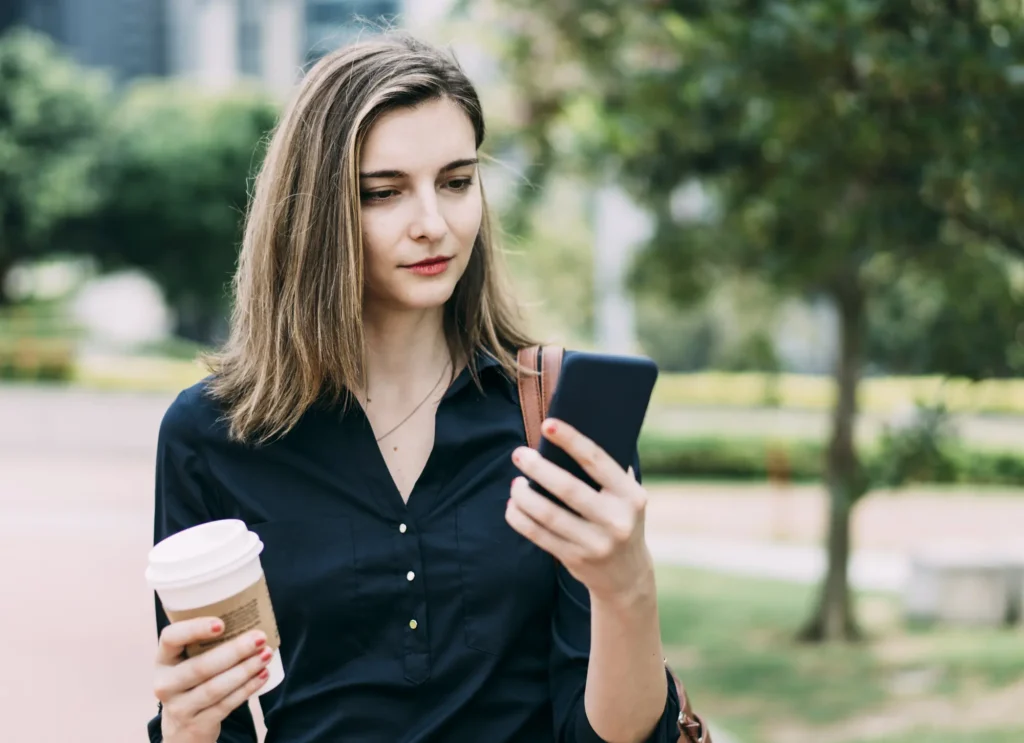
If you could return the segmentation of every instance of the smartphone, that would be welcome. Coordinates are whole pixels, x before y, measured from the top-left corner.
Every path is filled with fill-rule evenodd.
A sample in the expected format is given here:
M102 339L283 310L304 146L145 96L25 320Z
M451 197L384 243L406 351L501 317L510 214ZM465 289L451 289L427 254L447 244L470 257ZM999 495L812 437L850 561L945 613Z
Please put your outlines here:
M638 440L658 374L658 367L650 358L587 352L572 352L566 354L548 412L548 417L565 421L600 446L625 470L633 464ZM567 453L543 437L538 448L541 455L597 490L601 488ZM532 480L531 487L554 500L559 500Z

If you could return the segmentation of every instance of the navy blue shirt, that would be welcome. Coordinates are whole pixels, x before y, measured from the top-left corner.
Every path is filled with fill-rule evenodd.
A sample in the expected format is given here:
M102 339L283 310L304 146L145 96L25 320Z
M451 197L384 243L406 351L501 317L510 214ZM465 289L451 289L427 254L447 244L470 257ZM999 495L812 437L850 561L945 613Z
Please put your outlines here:
M156 469L155 541L201 522L224 518L243 519L265 542L261 558L279 627L285 681L260 699L268 731L267 743L479 743L592 743L600 740L588 722L583 702L590 642L589 596L587 590L550 556L508 527L504 517L511 481L519 474L509 456L526 439L515 385L498 365L481 355L479 388L464 370L447 391L437 410L434 447L406 505L395 485L360 406L313 407L286 436L259 448L229 441L222 410L200 383L182 392L166 413L160 428ZM224 722L219 743L255 743L256 735L248 706L242 705ZM678 696L666 673L666 708L650 742L677 741ZM149 723L150 741L161 741L159 712ZM158 632L168 623L157 599Z

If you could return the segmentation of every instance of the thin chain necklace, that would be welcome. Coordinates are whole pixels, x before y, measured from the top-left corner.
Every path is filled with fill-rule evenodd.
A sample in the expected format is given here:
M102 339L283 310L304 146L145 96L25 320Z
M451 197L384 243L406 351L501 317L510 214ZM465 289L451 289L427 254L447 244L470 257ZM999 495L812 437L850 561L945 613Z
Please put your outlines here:
M396 431L414 415L430 398L440 384L448 370L451 364L451 360L449 359L436 382L426 395L399 423L382 435L375 438L378 443L389 436ZM371 401L367 396L366 403L368 408Z

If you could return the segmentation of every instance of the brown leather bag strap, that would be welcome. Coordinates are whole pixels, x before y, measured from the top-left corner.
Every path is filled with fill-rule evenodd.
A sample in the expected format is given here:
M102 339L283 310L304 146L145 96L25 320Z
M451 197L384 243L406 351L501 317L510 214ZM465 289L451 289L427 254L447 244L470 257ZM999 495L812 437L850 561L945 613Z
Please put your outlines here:
M541 435L541 427L556 387L563 359L564 349L558 345L530 346L519 350L517 359L520 369L517 380L521 408L528 446L535 449L539 446Z

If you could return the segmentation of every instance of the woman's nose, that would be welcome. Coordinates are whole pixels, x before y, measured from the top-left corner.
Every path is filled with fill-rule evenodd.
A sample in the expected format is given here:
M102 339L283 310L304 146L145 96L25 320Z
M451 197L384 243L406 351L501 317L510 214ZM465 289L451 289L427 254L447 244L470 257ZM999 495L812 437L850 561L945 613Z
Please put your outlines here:
M446 234L448 230L446 221L440 211L436 197L429 197L421 200L419 210L412 226L413 237L417 239L426 239L432 242L440 241Z

